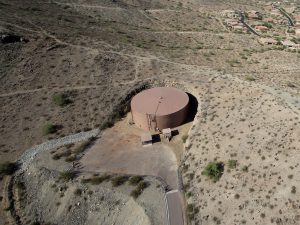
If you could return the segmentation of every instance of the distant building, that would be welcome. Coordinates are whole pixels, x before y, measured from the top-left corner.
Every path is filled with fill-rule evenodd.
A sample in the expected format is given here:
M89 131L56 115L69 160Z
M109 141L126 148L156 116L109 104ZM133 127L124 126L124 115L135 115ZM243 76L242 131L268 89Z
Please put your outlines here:
M288 25L288 20L284 19L280 19L279 21L278 19L278 24L283 25Z
M263 22L271 23L275 23L274 19L270 17L266 18L263 18Z
M266 32L270 29L268 27L260 25L256 26L255 25L255 29L260 31L262 32Z
M225 23L227 27L233 30L238 31L245 31L246 29L242 23L238 20L234 19L228 19L224 21L226 22Z
M272 15L278 17L276 16L281 16L281 14L278 9L272 9L270 13Z
M238 18L239 16L239 15L236 11L232 10L224 10L220 12L221 16L231 18Z
M299 44L297 44L293 42L290 40L286 40L281 42L283 46L287 46L286 47L295 49L299 47Z
M274 39L270 38L260 38L259 40L259 44L260 43L264 45L276 45L277 43L278 42Z
M264 8L264 9L269 11L273 9L273 7L270 3L268 6L267 4Z
M285 7L284 10L288 13L294 13L296 9L296 7L294 6L290 6L292 7Z
M252 10L247 12L248 18L249 19L262 19L262 16L258 11Z
M295 21L298 22L300 22L300 15L297 15L293 16Z
M233 28L235 26L242 25L238 20L234 20L230 19L229 20L225 20L225 24L230 28Z
M295 22L295 26L300 28L300 15L295 15L294 18Z
M235 25L237 26L233 26L232 29L236 31L243 31L244 29L245 28L241 25Z

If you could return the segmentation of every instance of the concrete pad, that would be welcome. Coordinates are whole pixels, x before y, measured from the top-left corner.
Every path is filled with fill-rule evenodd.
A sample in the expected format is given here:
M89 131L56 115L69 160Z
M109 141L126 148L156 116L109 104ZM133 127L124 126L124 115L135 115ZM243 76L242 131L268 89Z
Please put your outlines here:
M120 121L115 127L105 130L102 135L90 149L85 154L80 161L83 167L83 170L91 171L119 173L145 175L149 175L161 177L173 189L178 189L177 166L176 157L171 148L171 147L163 143L156 143L151 146L147 146L147 148L142 147L140 139L140 131L135 128L128 126L125 121Z

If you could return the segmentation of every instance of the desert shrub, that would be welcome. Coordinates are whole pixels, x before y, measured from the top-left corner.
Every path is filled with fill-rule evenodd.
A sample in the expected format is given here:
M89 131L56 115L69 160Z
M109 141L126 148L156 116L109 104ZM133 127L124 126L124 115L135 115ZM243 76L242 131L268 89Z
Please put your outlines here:
M228 60L225 62L229 63L232 67L234 67L241 63L241 62L236 59L232 60Z
M76 172L74 171L62 171L64 172L60 172L60 174L59 178L64 180L67 181L74 179L76 176Z
M20 181L17 181L16 183L16 187L20 190L25 190L25 186L24 182Z
M91 179L89 178L85 178L87 179L81 179L81 183L83 184L90 183Z
M182 138L183 143L185 143L188 137L188 135L183 135Z
M112 117L112 119L113 123L119 121L124 115L125 114L121 111L116 111Z
M291 88L295 88L297 86L295 84L289 81L288 83L287 81L287 86Z
M70 102L68 99L67 95L65 94L56 94L55 96L54 94L52 98L54 103L59 106L62 107L66 105Z
M131 191L130 196L131 196L135 199L138 198L141 193L136 189L135 189Z
M296 187L294 186L292 186L291 191L292 194L295 194L296 192Z
M31 225L41 225L41 223L36 221L34 222L32 222Z
M205 168L202 172L202 174L208 177L214 181L215 182L219 180L222 175L224 170L224 166L222 162L210 162Z
M71 155L67 157L66 157L65 161L68 162L72 162L76 160L76 156L75 155Z
M237 164L237 160L228 160L227 164L229 169L233 169L236 168Z
M74 161L76 158L77 157L71 154L73 153L69 150L64 151L59 153L54 154L52 157L52 159L57 160L61 158L62 157L66 157L65 161L68 162Z
M53 160L58 160L62 157L58 154L54 154L52 157Z
M43 125L43 134L46 135L51 134L56 132L56 126L52 124L48 123L47 123Z
M76 190L75 188L74 194L78 196L81 196L82 192L82 190L78 188Z
M115 187L119 186L123 184L128 180L128 176L117 176L119 177L115 177L111 180L112 182L112 186Z
M137 189L142 190L143 190L149 186L149 183L144 181L143 181L139 183L137 187Z
M85 151L85 149L89 146L91 141L93 141L92 137L91 139L88 139L90 140L84 142L81 144L76 148L75 147L74 153L79 154Z
M129 183L132 185L136 185L141 181L143 180L143 177L139 176L133 176L129 178Z
M268 27L270 30L272 28L272 24L267 22L264 22L263 25L264 26Z
M103 123L101 127L102 131L104 129L113 127L114 123L110 121L107 121Z
M199 208L193 206L195 205L191 204L188 204L187 207L187 214L190 221L193 221L194 220L196 215L199 211Z
M194 208L193 204L188 204L187 207L187 211L189 212L193 212Z
M1 163L0 166L0 175L10 175L14 173L16 169L17 168L15 163L9 162L3 162L5 163Z
M255 81L257 79L255 77L248 75L244 78L248 81Z
M71 155L73 153L69 150L67 150L60 153L61 158L62 157L67 157Z
M106 181L110 179L112 177L109 175L104 175L100 177L97 176L84 179L81 180L81 183L84 184L90 183L94 185L100 184L104 181Z
M97 185L105 181L110 179L110 176L108 175L104 175L100 177L93 177L89 179L89 182L94 185Z
M137 198L141 195L145 188L147 188L149 185L150 184L144 181L141 181L135 189L131 191L130 195L134 198L136 199Z
M188 214L188 217L189 221L193 221L195 219L195 215L193 213L189 213L191 214Z
M243 172L248 172L248 166L243 166L242 169Z

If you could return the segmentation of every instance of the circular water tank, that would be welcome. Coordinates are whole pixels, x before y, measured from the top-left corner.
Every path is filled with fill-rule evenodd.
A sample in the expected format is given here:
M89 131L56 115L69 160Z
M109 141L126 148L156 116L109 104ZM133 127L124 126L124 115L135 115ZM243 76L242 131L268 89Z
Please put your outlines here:
M188 110L189 96L184 92L175 88L169 87L157 87L155 88L148 89L141 92L132 98L131 103L131 111L133 120L135 125L145 130L161 130L167 128L173 128L183 124L186 120Z

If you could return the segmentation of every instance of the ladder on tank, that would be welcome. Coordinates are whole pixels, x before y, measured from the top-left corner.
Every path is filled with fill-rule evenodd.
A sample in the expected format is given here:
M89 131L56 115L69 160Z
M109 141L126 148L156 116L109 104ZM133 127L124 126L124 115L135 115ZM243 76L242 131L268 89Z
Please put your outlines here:
M158 101L158 103L154 114L145 114L147 115L148 129L151 130L152 130L152 129L156 131L158 130L157 126L156 115L160 104L162 99L164 98L161 96Z

